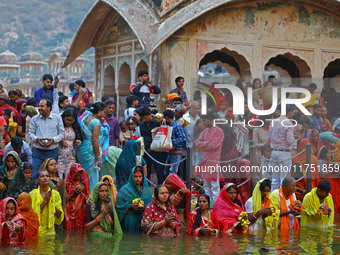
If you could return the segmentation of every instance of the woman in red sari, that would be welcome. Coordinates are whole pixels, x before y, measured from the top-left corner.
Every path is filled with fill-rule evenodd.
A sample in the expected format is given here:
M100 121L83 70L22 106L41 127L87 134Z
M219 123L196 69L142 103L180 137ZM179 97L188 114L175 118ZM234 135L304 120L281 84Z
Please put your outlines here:
M172 173L168 176L164 182L164 184L168 190L169 192L171 203L176 209L176 211L180 220L181 226L185 232L186 224L189 215L189 211L188 209L190 198L190 192L187 188L186 186L177 174Z
M0 230L1 246L16 245L20 245L24 244L25 234L25 226L26 224L24 219L20 213L19 214L19 209L17 204L14 198L8 197L1 201L0 210L1 208L1 221Z
M224 186L219 195L213 207L213 211L216 215L218 219L222 233L241 232L243 231L242 225L237 223L239 223L238 219L241 213L246 211L245 210L239 194L237 186L233 183L229 183Z
M201 194L198 199L198 208L194 211L189 214L186 230L186 234L195 236L202 235L206 236L213 235L217 235L220 228L218 220L216 215L210 208L210 197L205 194Z
M154 191L154 196L153 200L145 209L142 220L141 225L144 234L149 235L164 237L176 237L180 236L180 222L174 206L171 203L170 199L169 192L166 187L162 185L158 185Z
M90 184L89 177L87 173L79 163L74 163L71 167L67 175L65 180L66 186L66 199L65 216L64 227L67 229L85 229L85 210L86 202L90 194Z

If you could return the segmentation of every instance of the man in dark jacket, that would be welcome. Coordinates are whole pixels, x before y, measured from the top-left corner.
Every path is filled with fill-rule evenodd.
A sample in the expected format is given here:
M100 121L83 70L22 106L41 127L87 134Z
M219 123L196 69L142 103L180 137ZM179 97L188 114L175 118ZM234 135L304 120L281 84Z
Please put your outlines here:
M147 71L140 71L138 74L138 80L139 80L136 85L132 90L132 93L137 96L138 96L140 105L144 105L149 106L150 104L150 94L160 94L161 92L160 88L151 81Z

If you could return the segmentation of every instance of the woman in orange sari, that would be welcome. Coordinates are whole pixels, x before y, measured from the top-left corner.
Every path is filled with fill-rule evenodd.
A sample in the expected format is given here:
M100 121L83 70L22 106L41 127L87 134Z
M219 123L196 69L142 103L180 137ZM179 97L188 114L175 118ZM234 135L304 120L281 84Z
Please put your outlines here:
M17 203L20 210L20 214L22 215L26 222L26 239L36 239L38 234L39 226L40 225L39 220L37 213L33 211L32 204L32 200L29 194L27 193L21 193L18 199Z
M313 129L309 135L308 136L309 141L310 141L312 153L316 157L319 151L319 150L323 145L320 139L320 135L318 131L314 129Z
M242 227L238 219L241 213L246 211L245 210L239 194L237 186L233 183L227 183L220 192L218 197L213 207L213 211L216 215L219 221L220 226L220 230L224 233L238 232L242 232Z
M307 144L310 143L309 139L304 138L303 140L302 138L298 144L298 148L297 153L293 155L292 163L295 164L300 164L304 175L306 174L307 165L306 164L306 152L305 150L302 154L301 152L305 149ZM314 172L310 173L312 174L312 188L317 187L318 169L318 161L316 157L312 153L311 158L311 166L308 168ZM297 155L299 156L294 156Z
M186 234L195 236L202 235L208 236L211 235L218 235L219 230L220 228L218 220L216 215L210 208L210 197L205 194L201 194L198 199L198 203L197 204L198 208L194 211L189 214L186 230Z
M66 186L66 199L65 216L64 227L67 229L85 229L85 210L86 202L90 194L90 182L89 177L87 173L79 163L74 163L71 167L67 175L65 180Z

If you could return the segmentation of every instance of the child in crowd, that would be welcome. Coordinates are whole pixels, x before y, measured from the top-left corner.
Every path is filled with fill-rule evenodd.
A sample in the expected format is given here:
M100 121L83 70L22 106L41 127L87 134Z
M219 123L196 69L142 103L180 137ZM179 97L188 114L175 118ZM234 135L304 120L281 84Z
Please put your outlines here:
M121 148L123 148L128 140L135 135L133 130L135 126L136 125L132 125L132 126L130 131L130 126L127 121L123 120L124 121L121 121L119 125L121 130L120 133L119 137L121 145ZM130 120L131 122L131 119Z
M56 160L53 158L49 158L45 160L41 166L41 169L47 170L49 173L51 179L50 186L53 189L59 192L62 198L64 198L63 197L65 190L65 184L63 179L59 177L58 172L58 166Z
M16 136L17 129L18 125L14 120L13 122L13 117L12 110L9 108L5 108L2 113L3 118L5 119L7 124L6 129L6 130L9 134L11 138L12 137Z
M262 178L266 178L271 179L272 172L269 172L270 161L271 157L272 149L270 146L270 144L264 144L266 145L262 146L261 151L262 156L261 157L262 174Z
M5 119L4 118L0 116L0 161L1 159L0 165L2 165L3 159L2 161L3 156L3 152L5 147L11 140L5 128L6 128L7 124Z

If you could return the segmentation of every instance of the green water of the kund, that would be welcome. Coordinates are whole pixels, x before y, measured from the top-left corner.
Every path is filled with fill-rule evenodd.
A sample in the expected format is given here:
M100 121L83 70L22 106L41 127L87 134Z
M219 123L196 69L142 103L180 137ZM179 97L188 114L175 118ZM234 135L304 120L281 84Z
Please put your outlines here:
M39 238L37 241L27 242L25 246L15 247L0 247L0 254L107 254L330 254L340 254L340 235L339 224L336 228L325 230L310 228L301 228L298 233L291 232L289 236L281 237L279 232L259 232L255 234L242 234L226 235L219 237L194 237L185 235L179 238L168 238L148 237L139 235L126 234L120 239L87 238L84 233L63 231L52 237Z

